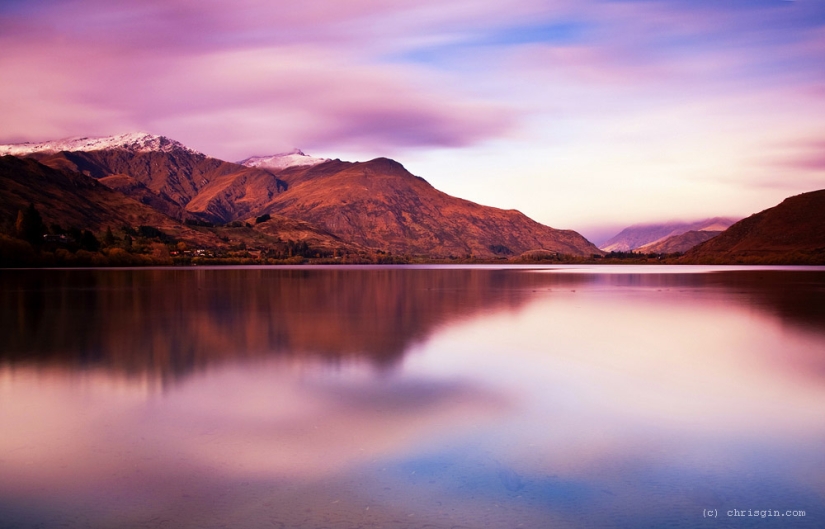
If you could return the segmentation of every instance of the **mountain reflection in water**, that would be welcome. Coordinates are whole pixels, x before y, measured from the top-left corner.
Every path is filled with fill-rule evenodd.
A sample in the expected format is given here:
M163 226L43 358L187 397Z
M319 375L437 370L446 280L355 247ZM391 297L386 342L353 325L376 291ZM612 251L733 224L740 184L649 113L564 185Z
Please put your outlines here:
M750 527L771 521L726 518L727 509L804 509L807 517L770 523L782 527L816 527L825 517L825 271L752 269L745 271L612 267L593 269L334 267L285 269L7 270L0 278L0 527L380 527ZM720 519L703 518L705 509L719 509Z
M527 302L533 289L574 285L589 278L548 276L487 270L309 269L295 270L262 269L58 271L9 271L0 276L0 314L6 339L0 346L0 358L21 362L46 363L79 367L103 367L127 373L149 373L172 378L217 363L278 355L319 357L334 362L349 358L364 359L383 369L393 366L411 346L426 339L438 327L485 311L514 310Z
M471 269L333 269L84 270L7 271L0 275L0 317L4 339L0 345L0 360L79 367L103 367L124 373L177 377L213 364L275 355L310 356L337 362L349 358L364 359L381 368L392 368L410 347L427 339L437 328L475 315L504 310L518 310L540 290L606 286L669 289L689 288L719 290L731 299L775 315L789 323L825 333L825 309L822 274L762 271L706 274L537 274L526 271Z

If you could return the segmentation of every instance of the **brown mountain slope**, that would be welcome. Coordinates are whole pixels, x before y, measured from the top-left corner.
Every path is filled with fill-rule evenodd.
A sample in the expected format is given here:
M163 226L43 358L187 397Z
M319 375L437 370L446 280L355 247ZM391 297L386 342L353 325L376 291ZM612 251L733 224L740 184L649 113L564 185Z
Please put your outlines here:
M247 223L254 226L254 232L267 236L271 240L304 242L314 249L319 249L331 253L337 251L347 253L357 253L361 251L366 251L366 248L342 240L338 237L311 223L271 213L271 219L261 223L256 223L254 218L245 219Z
M784 263L792 264L825 263L825 189L794 196L786 199L778 205L751 216L738 222L716 237L690 250L683 258L687 262L721 262Z
M104 177L97 180L108 187L132 198L170 217L180 220L185 219L184 209L181 205L164 194L163 195L153 192L144 185L135 179L127 175L122 175L118 174Z
M692 230L679 235L674 235L663 240L648 244L635 249L634 251L641 253L657 253L662 254L679 253L683 253L696 246L722 233L722 231L702 230L704 231Z
M114 175L126 175L132 178L160 197L166 197L177 203L191 216L214 222L227 222L250 216L276 194L286 189L286 183L280 180L267 170L230 163L184 149L175 149L168 152L161 151L135 152L125 149L105 149L103 150L50 153L41 152L28 155L53 168L73 170L98 179ZM139 201L145 197L145 193L137 188L132 189Z
M221 222L227 222L255 215L278 193L286 190L287 185L266 170L245 167L240 165L223 162L233 168L222 167L222 170L232 169L226 173L213 175L211 180L200 189L197 195L186 204L187 213L206 219Z
M0 160L0 215L5 218L15 218L19 210L24 209L31 203L35 204L46 224L56 223L66 228L74 226L99 232L109 227L114 229L124 225L133 226L146 225L158 228L168 235L210 246L218 246L222 242L212 233L193 230L171 218L84 175L75 172L56 170L30 159L23 159L4 155Z
M308 168L292 167L277 174L289 184L289 190L278 195L262 210L308 221L345 240L395 253L435 256L464 256L470 254L480 257L517 255L529 250L540 249L583 257L602 252L575 231L554 229L535 222L520 212L483 206L448 195L435 189L423 179L412 175L400 163L384 158L379 158L368 162L348 163L336 160Z
M466 256L488 257L517 255L532 250L582 256L602 253L574 231L553 229L533 221L518 211L487 207L446 195L407 171L397 162L382 158L363 163L348 163L335 160L312 166L292 166L277 172L234 164L208 157L167 138L142 133L105 138L81 138L42 143L1 146L7 151L33 157L52 167L80 172L93 178L102 179L113 188L178 219L197 219L220 223L249 219L268 213L282 217L278 225L288 232L305 237L325 235L325 244L336 245L345 242L355 248L370 248L394 253L433 257ZM282 233L272 234L274 223L255 231L284 240ZM309 224L283 223L284 217Z
M357 253L364 248L344 242L322 229L303 221L274 216L268 221L256 225L254 217L246 219L251 227L223 228L208 228L188 226L153 209L154 203L144 204L109 187L142 186L128 176L116 175L96 180L85 175L66 170L55 170L32 159L3 156L0 160L0 219L13 221L19 211L27 208L30 203L35 204L47 225L55 223L65 228L74 227L100 232L109 227L115 230L124 225L134 227L143 225L157 228L173 238L184 241L195 247L208 248L226 248L243 243L249 247L278 248L288 241L305 242L311 249L329 253Z

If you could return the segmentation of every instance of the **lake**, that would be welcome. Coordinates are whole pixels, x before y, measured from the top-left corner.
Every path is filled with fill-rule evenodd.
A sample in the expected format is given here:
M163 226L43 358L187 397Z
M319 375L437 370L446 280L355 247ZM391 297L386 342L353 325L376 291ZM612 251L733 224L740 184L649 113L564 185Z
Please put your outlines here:
M268 528L825 527L825 268L600 266L514 267L334 267L95 270L2 270L0 283L0 528L71 527Z

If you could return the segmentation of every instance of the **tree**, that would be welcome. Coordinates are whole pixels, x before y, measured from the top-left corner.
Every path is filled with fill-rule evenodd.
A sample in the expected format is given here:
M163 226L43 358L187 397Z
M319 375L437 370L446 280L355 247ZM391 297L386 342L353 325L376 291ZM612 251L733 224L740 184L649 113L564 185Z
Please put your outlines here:
M81 230L75 226L70 226L68 230L68 234L72 241L80 245L83 235Z
M104 236L104 242L105 246L109 247L114 245L115 244L115 240L114 236L110 227L107 227L107 230Z
M15 226L17 237L26 241L34 245L42 244L42 237L46 230L43 220L32 202L25 211L19 211Z
M100 244L98 240L92 232L88 230L84 230L81 237L80 241L80 245L82 249L87 250L92 252L96 251L100 248Z
M13 217L4 217L0 223L0 233L14 237L16 237L15 218Z

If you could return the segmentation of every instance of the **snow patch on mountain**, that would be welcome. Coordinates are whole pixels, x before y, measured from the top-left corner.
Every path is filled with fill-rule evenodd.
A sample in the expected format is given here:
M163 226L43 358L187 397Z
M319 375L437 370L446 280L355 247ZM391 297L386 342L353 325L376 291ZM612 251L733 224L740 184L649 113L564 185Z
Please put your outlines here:
M298 149L293 149L292 151L268 156L253 156L237 163L249 167L255 167L268 169L279 170L294 166L311 166L320 164L331 160L330 159L314 157L307 155Z
M83 152L115 149L126 150L134 153L183 151L193 154L203 154L186 147L179 142L163 136L154 135L143 132L134 132L119 135L104 137L79 137L35 143L23 143L0 145L0 155L8 155L21 156L41 152L59 152L63 151L72 152L83 151Z

